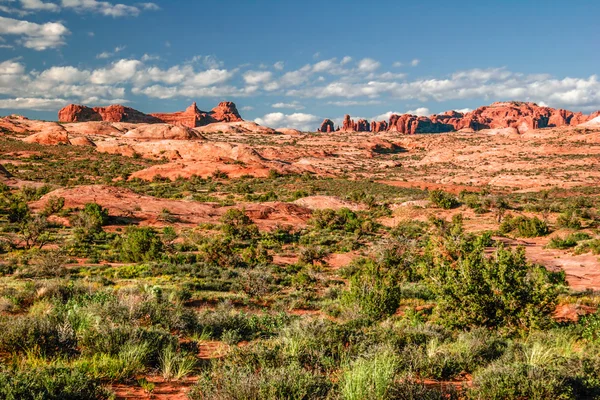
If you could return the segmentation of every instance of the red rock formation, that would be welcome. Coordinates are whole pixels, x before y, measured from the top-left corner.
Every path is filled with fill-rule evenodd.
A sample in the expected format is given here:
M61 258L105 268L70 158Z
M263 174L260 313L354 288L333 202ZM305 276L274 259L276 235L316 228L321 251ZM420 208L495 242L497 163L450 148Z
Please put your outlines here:
M386 121L374 121L372 122L371 123L371 132L377 133L378 132L383 132L388 130L388 122Z
M366 132L370 131L370 125L368 121L364 119L361 119L356 122L351 119L350 115L345 115L342 126L341 131L346 132Z
M374 132L393 131L406 134L425 133L439 133L465 129L473 130L511 128L516 129L520 134L529 130L550 127L556 127L568 125L578 125L588 121L599 115L600 111L587 116L579 112L575 113L567 110L539 106L535 103L519 102L497 102L488 106L484 106L467 113L462 113L455 111L448 111L442 114L425 117L419 117L407 114L399 115L391 115L388 123L383 122L374 122L369 125L367 121L361 120L356 123L347 114L344 119L341 131L370 131Z
M333 121L332 121L329 119L325 119L318 130L318 132L330 133L335 131L335 127Z
M210 112L210 116L217 122L238 122L243 120L233 102L221 102Z
M222 102L216 107L209 112L199 110L195 102L184 111L172 113L158 113L148 115L131 108L118 105L113 105L106 107L100 107L90 108L85 106L72 104L65 107L59 111L58 118L60 122L77 122L98 121L119 122L142 123L166 123L194 128L216 122L232 122L243 121L234 103L230 102Z

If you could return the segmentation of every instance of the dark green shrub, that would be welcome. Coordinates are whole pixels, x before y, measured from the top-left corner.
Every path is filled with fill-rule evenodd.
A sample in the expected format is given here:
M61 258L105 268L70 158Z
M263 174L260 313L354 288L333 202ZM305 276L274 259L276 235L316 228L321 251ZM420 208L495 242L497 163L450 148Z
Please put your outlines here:
M429 192L429 200L436 206L445 209L451 209L456 207L460 205L456 197L452 195L441 190L434 190Z
M549 242L546 247L552 249L566 249L574 247L578 244L579 241L584 240L590 239L590 237L587 233L579 232L570 235L565 238L562 238L558 236L552 238Z
M516 233L516 236L529 238L534 237L545 236L550 232L547 223L536 217L530 218L523 216L514 217L512 216L507 216L501 224L499 229L502 234Z
M130 227L122 237L114 243L121 261L130 262L139 262L156 260L161 257L163 250L163 244L159 235L153 228L147 227Z
M526 259L524 249L511 250L499 245L491 257L485 256L483 245L476 245L469 250L468 246L460 251L457 261L434 256L435 260L429 270L428 282L432 291L437 295L436 314L443 322L456 327L483 326L512 330L538 328L549 325L560 290L555 282L561 279L542 267L530 264ZM564 282L564 273L561 280Z

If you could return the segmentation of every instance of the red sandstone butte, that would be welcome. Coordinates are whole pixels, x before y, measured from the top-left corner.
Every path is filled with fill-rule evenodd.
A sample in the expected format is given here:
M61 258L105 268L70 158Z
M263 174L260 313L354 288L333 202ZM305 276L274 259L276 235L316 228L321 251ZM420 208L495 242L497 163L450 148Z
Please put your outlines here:
M557 127L569 125L578 125L588 121L599 115L600 111L587 115L578 112L541 106L534 103L514 101L510 102L497 102L488 106L484 106L470 112L462 113L455 111L448 111L438 115L432 115L428 117L421 117L408 114L398 115L394 114L390 116L389 121L374 121L369 126L368 121L360 120L355 123L349 115L345 116L341 131L368 131L375 132L392 131L405 134L426 133L439 133L455 131L463 129L470 129L474 130L506 128L514 128L520 133L524 133L529 130L550 127Z
M81 122L96 121L119 122L142 123L166 123L194 128L216 122L236 122L243 121L234 103L232 102L222 102L209 112L199 110L195 102L184 111L171 113L157 113L148 115L131 108L118 105L113 105L106 107L98 107L92 108L81 105L70 104L59 111L58 118L60 122Z

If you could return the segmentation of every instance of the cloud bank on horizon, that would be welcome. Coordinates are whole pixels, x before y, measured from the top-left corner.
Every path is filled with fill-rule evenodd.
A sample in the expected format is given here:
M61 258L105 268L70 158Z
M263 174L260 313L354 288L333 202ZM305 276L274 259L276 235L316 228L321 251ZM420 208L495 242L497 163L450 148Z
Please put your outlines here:
M107 46L92 57L73 60L63 59L55 65L48 65L44 53L60 51L69 47L73 36L95 38L95 32L83 30L79 24L69 22L69 18L104 18L107 23L119 25L123 20L142 19L167 7L175 7L170 3L159 4L147 2L128 4L91 0L0 0L0 35L0 109L10 112L53 114L60 108L70 103L101 105L116 103L130 104L148 112L150 106L164 102L178 103L183 109L187 101L205 99L210 102L226 99L235 100L256 122L276 128L285 127L313 130L324 117L341 118L340 107L362 107L372 114L366 118L379 120L388 118L394 108L397 113L409 112L420 116L442 111L448 103L467 104L472 108L494 101L509 100L531 101L556 107L588 112L600 109L600 81L595 73L581 76L562 76L545 72L519 72L504 65L424 73L419 70L425 63L418 58L385 60L370 56L343 55L325 58L322 53L296 57L295 61L254 62L229 65L214 55L185 54L181 62L167 55L170 44L167 40L156 52L137 54L127 42Z

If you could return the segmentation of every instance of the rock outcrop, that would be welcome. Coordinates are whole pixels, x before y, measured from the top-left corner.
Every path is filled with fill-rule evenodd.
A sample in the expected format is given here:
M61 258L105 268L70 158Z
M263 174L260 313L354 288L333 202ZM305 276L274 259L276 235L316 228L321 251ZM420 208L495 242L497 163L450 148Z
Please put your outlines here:
M141 123L165 123L193 128L203 126L217 122L234 122L243 121L234 103L232 102L222 102L209 112L199 110L195 102L185 110L180 112L170 113L157 113L148 115L131 108L118 105L113 105L106 107L99 107L91 108L86 106L70 104L59 111L58 118L60 122L82 122L97 121L118 122Z
M329 119L325 119L318 130L320 132L328 133L333 132L335 131L335 127L333 121Z
M341 131L346 132L368 132L372 129L368 121L364 119L361 119L356 122L351 119L350 115L345 115L342 125Z
M394 114L390 116L389 121L374 121L369 124L365 119L354 122L348 114L344 118L341 131L368 131L375 132L392 131L405 134L428 133L439 133L465 130L463 131L490 129L494 130L508 128L514 129L521 134L530 130L542 128L579 125L588 121L599 115L600 111L589 115L562 109L556 109L526 102L497 102L488 106L484 106L470 112L464 113L453 111L448 111L438 115L434 114L428 117L406 114L400 115ZM323 124L319 130L325 133Z
M132 108L119 105L111 105L107 107L96 107L92 108L85 106L71 104L60 110L58 114L58 118L60 122L84 122L95 121L118 122L143 123L159 123L163 121L145 114Z

